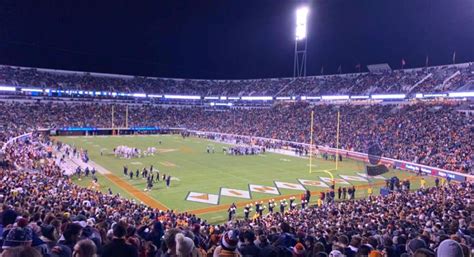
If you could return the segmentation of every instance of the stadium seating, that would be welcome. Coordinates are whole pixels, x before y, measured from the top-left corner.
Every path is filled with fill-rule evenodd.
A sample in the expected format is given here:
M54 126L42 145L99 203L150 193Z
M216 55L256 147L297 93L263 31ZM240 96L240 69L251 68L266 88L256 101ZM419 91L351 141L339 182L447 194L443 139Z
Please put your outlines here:
M273 212L252 220L239 220L219 225L212 225L191 213L178 213L171 210L158 210L112 193L106 194L78 186L65 176L67 165L59 165L57 156L51 156L49 149L61 147L35 131L41 128L86 127L112 127L111 112L114 107L114 127L121 127L126 125L125 103L111 104L107 102L38 101L26 99L4 100L0 101L0 146L4 153L0 160L0 241L2 257L21 256L15 251L32 252L23 256L72 256L73 251L92 249L104 257L114 256L114 245L122 243L131 256L221 256L347 256L439 256L468 257L473 248L474 222L472 216L474 184L470 181L411 191L398 190L388 195L334 203L325 203L320 207L312 205L283 212ZM473 174L473 125L472 106L455 102L406 102L402 104L367 105L311 105L304 102L284 103L264 108L240 108L218 109L206 107L175 107L146 104L133 104L128 107L128 126L150 126L173 127L279 139L297 142L309 142L309 118L311 110L315 111L315 143L336 147L337 111L341 114L340 143L342 148L365 152L370 142L380 142L384 156L460 172ZM0 84L75 89L204 95L298 95L445 92L470 87L474 80L472 64L374 74L368 73L312 77L301 79L267 79L236 81L182 80L134 77L124 78L44 72L36 69L23 69L0 67ZM14 137L32 131L30 138L6 142Z
M341 131L340 144L343 149L366 152L369 143L376 141L382 146L384 156L459 172L472 173L474 154L471 143L473 116L457 111L464 107L453 104L435 104L379 105L371 106L345 105L337 107L333 105L319 105L312 107L305 103L294 103L275 106L271 108L251 109L231 109L224 111L199 107L179 108L172 107L166 108L155 105L134 105L129 107L129 126L145 126L178 127L197 130L263 137L299 142L309 142L309 119L311 110L315 110L315 143L336 147L337 110L341 112ZM3 138L11 136L12 131L27 131L36 128L93 127L112 127L111 119L112 105L68 103L16 103L1 103L0 108L3 124ZM114 127L125 127L125 105L115 106Z
M2 245L5 256L12 256L12 251L31 251L30 246L42 254L24 256L70 256L74 248L76 252L85 244L89 244L105 257L115 256L111 246L121 242L130 246L128 256L171 256L176 251L183 256L222 256L228 253L246 257L249 252L257 256L326 256L328 252L335 256L381 256L410 256L422 252L431 256L446 256L461 257L470 255L474 225L471 213L474 185L469 182L419 190L415 192L399 191L386 196L371 197L366 199L324 204L321 208L312 206L301 209L297 208L283 213L275 212L253 220L241 220L235 223L212 226L192 214L156 210L135 202L123 199L119 195L105 194L77 186L64 176L54 160L47 156L46 147L58 147L44 138L34 135L30 139L17 141L7 146L7 158L15 165L0 169L1 183L0 200L2 204L0 229ZM47 159L43 165L38 165L40 159Z
M74 72L54 72L30 68L23 68L0 66L0 84L57 89L84 90L118 92L129 92L136 93L143 92L151 94L175 94L209 96L256 96L260 95L273 96L332 95L337 94L364 95L374 93L430 93L454 91L474 85L474 68L472 63L403 70L397 70L387 73L364 73L318 76L293 79L289 78L242 80L201 80L152 78L129 76L111 76Z

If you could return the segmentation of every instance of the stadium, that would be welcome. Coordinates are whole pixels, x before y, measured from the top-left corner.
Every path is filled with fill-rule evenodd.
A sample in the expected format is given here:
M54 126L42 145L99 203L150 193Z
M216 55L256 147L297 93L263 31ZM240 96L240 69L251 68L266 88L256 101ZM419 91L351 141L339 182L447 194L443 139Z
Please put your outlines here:
M447 8L445 3L420 1L420 5L438 15L449 13L456 28L432 27L427 21L439 22L433 15L415 13L412 9L392 1L374 4L374 10L388 15L393 9L409 17L426 16L426 20L410 27L382 27L393 34L401 28L424 44L442 32L459 41L454 49L445 49L443 40L431 44L428 52L415 47L403 53L404 46L414 43L384 35L376 23L373 28L347 28L334 39L328 31L340 31L354 19L377 20L361 8L368 1L358 0L350 4L339 1L289 1L263 9L265 2L250 4L256 10L247 10L243 3L150 3L139 8L119 4L115 7L97 5L97 12L111 8L122 15L106 14L107 21L92 8L70 4L45 6L41 14L31 11L27 26L14 17L31 4L5 2L4 14L5 26L0 32L0 107L0 256L57 257L190 256L401 257L474 257L474 193L474 56L472 51L474 22L472 14L465 11L474 9L472 1L455 1ZM401 46L389 50L372 39L380 38ZM203 27L216 34L202 39ZM347 47L357 52L350 58L344 57ZM275 40L279 41L262 47L259 40ZM435 30L419 36L419 27ZM246 36L252 42L231 42ZM85 11L91 15L87 21L80 19ZM359 38L370 47L357 47ZM291 28L288 32L278 28L277 24ZM354 10L349 14L344 10L349 6ZM157 16L149 10L159 8ZM222 26L237 33L222 31ZM330 20L334 15L346 18ZM156 54L155 43L162 48Z

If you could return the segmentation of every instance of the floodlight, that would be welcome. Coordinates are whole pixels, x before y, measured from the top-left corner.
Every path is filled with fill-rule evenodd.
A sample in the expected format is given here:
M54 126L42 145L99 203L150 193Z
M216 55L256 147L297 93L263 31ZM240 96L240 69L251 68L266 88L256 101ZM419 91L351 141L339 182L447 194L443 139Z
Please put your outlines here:
M296 11L296 27L295 32L296 40L302 40L306 38L307 32L307 17L309 13L309 8L306 6L301 6L303 7L299 7Z

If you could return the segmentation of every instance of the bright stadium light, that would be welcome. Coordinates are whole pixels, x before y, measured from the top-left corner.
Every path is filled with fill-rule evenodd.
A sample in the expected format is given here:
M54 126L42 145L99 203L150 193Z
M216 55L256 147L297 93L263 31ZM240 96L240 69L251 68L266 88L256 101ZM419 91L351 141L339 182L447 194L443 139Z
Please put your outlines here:
M308 5L304 5L297 8L296 11L295 37L294 60L293 74L295 78L298 77L306 77L306 68L307 36L307 24L309 12L310 9Z
M307 32L307 19L309 12L309 8L306 6L301 6L303 7L299 7L296 11L296 27L295 32L296 40L302 40L306 38Z

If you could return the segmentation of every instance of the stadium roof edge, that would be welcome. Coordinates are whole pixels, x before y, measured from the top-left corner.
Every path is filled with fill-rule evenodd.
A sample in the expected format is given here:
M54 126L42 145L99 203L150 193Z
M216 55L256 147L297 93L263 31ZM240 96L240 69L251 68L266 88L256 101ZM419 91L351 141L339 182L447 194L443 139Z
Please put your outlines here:
M240 81L259 81L264 80L287 79L298 79L291 77L267 78L247 79L196 79L174 78L158 77L154 77L135 75L116 74L95 72L89 71L76 71L57 69L41 68L37 67L19 66L12 65L0 64L0 67L7 67L21 69L35 69L42 72L46 72L62 74L90 75L92 76L103 77L118 78L127 79L140 78L169 80L184 81L188 80L197 81L215 81L219 82ZM369 73L370 72L360 72L358 73L350 73L338 74L322 75L306 76L305 78L323 78L340 77L338 76L347 77L356 76ZM427 68L446 67L464 67L470 64L474 64L474 62L465 62L467 63L451 64L442 65L434 66L430 66ZM419 68L405 69L393 69L393 71L401 71L408 72L421 70L426 68L424 67L417 67Z

